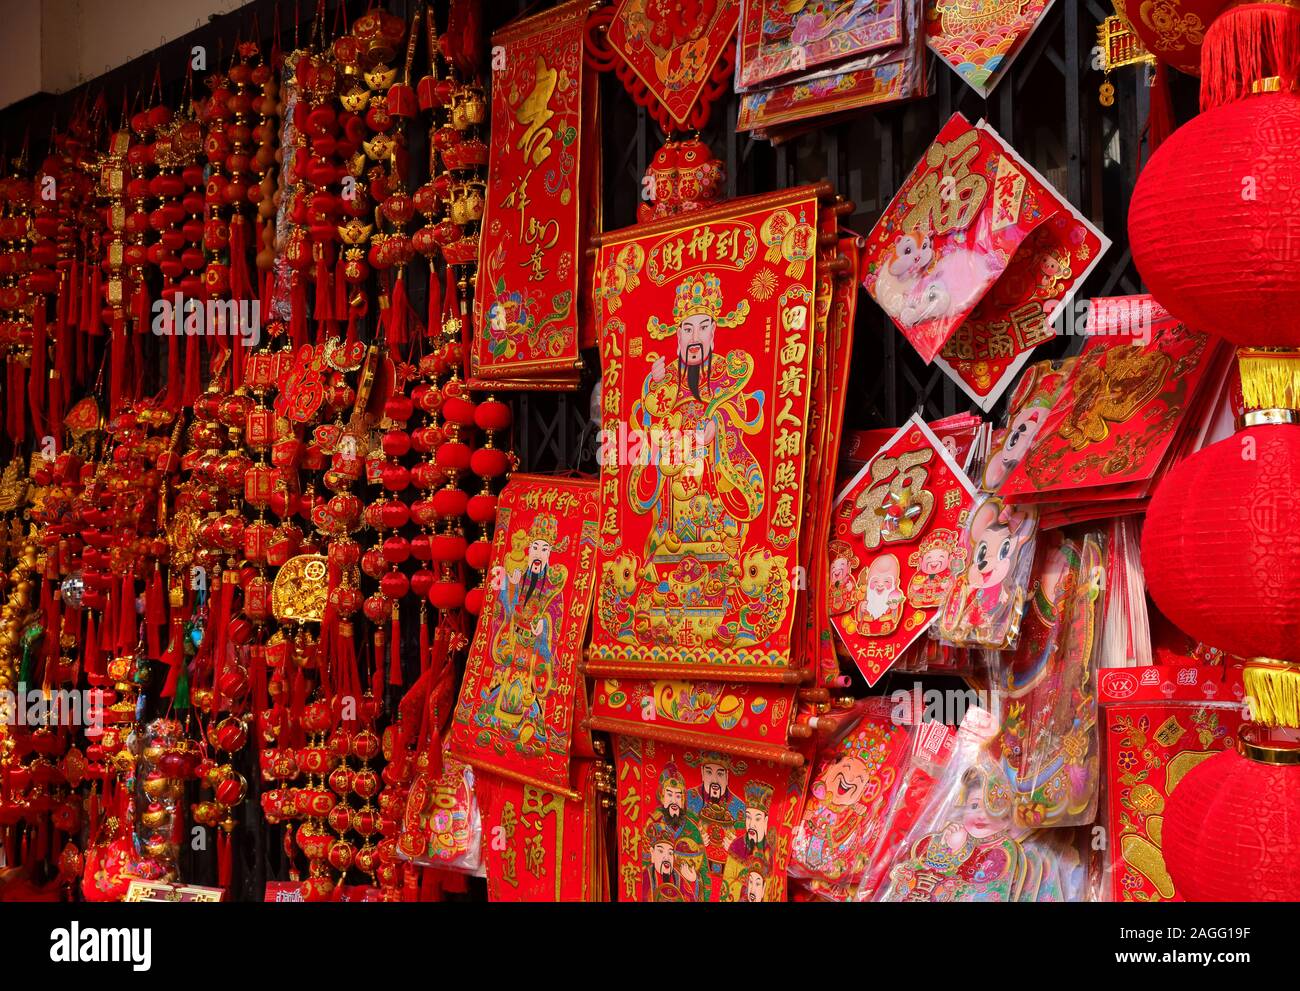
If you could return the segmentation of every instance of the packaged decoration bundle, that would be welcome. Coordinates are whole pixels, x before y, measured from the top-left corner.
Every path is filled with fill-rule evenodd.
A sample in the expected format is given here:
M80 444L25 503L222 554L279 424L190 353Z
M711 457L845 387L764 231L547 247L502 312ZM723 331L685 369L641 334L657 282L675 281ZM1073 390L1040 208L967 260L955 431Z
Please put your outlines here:
M515 5L463 0L241 5L172 43L194 54L177 72L162 48L77 87L0 110L0 901L1000 902L1300 899L1300 631L1295 520L1300 514L1300 266L1293 250L1300 6L1191 0L1119 5L1100 30L1101 102L1027 99L1077 42L1077 5L946 0L557 0ZM1149 126L1123 101L1146 80L1117 72L1152 65ZM1193 101L1167 68L1200 76L1200 112L1174 126ZM990 95L995 127L958 107Z

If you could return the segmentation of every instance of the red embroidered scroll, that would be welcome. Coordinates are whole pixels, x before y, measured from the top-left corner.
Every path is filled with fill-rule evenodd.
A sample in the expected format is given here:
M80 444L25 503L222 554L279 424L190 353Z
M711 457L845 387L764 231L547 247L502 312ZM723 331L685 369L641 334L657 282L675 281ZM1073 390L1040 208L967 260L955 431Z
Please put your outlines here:
M450 753L480 769L570 794L569 759L576 692L583 690L576 670L591 603L597 510L595 481L515 474L502 492L498 506L489 588L468 659L450 734Z
M793 831L801 812L808 775L806 767L792 768L761 760L746 760L707 750L696 750L621 735L615 738L618 785L618 896L621 901L745 902L785 900L787 867Z
M484 809L484 856L490 901L539 902L607 901L609 892L605 865L604 827L593 761L578 761L574 767L575 798L516 781L485 776L477 781L478 798Z
M583 32L588 3L575 1L510 24L493 35L494 60L491 142L470 356L471 378L485 380L562 376L577 367L584 221L584 119Z
M809 414L820 187L803 187L605 234L600 248L598 300L602 337L602 435L598 591L588 669L593 675L791 681L797 585L790 579L799 558Z

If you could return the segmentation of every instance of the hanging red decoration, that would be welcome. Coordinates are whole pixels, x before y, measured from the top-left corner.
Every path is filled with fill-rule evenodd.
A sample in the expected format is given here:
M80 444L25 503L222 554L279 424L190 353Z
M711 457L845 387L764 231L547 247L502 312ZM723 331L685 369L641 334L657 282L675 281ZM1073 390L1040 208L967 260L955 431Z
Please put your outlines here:
M1300 535L1294 527L1300 516L1300 429L1285 424L1248 428L1193 455L1166 476L1152 498L1143 535L1142 560L1148 589L1161 611L1187 635L1237 656L1300 660L1300 585L1293 578L1300 570Z
M1144 47L1159 60L1191 75L1199 75L1201 65L1201 51L1206 31L1216 16L1227 4L1229 0L1115 0L1116 13L1127 22L1142 41Z
M1258 745L1242 740L1240 745L1245 755L1229 750L1216 754L1188 772L1168 798L1162 844L1165 862L1180 895L1188 901L1293 901L1300 897L1300 750L1274 745Z
M1293 152L1300 140L1300 97L1281 92L1260 94L1203 113L1176 131L1154 154L1136 183L1129 216L1129 235L1135 263L1154 297L1173 315L1193 327L1222 336L1235 343L1262 346L1300 346L1300 254L1285 247L1300 236L1300 162Z

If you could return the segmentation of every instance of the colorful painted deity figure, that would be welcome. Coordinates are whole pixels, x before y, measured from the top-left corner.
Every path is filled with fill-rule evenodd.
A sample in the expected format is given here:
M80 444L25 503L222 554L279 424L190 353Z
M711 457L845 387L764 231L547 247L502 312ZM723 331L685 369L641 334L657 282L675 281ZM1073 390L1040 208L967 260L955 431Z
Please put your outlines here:
M1030 599L1017 648L1000 656L998 678L1007 700L1001 728L994 749L1011 788L1016 823L1028 827L1077 825L1093 820L1098 783L1097 706L1093 682L1093 664L1104 561L1098 536L1089 533L1082 541L1066 540L1055 530L1048 533L1038 554Z
M490 578L491 589L499 599L505 618L492 645L493 674L486 702L473 717L478 725L495 728L526 747L540 749L545 746L547 732L541 706L551 690L554 665L554 635L563 618L561 597L570 573L563 565L549 563L559 527L553 515L539 515L527 531L519 530L512 535L513 546L503 565L494 566Z
M908 727L882 714L868 714L830 750L821 754L814 768L814 778L802 818L794 833L792 858L800 873L836 884L848 884L857 881L872 854L877 829L898 784L900 767L908 757L912 737Z
M718 277L707 273L684 280L677 288L671 326L651 318L650 336L661 339L676 335L676 358L671 364L661 355L654 359L641 387L641 400L633 406L632 426L663 437L697 442L694 458L680 458L680 445L660 444L659 458L634 468L631 480L636 507L651 514L653 523L644 553L648 562L675 565L691 557L703 566L728 561L763 504L763 478L746 439L761 427L765 396L745 391L753 371L754 358L741 349L716 353L716 330L740 326L750 310L744 299L731 312L725 313Z
M573 796L569 771L570 748L579 693L585 690L576 669L589 614L593 582L594 537L597 508L593 481L515 474L501 494L486 596L450 728L450 751L477 768Z
M601 405L605 433L619 435L620 457L601 460L598 597L588 664L590 674L625 677L635 668L655 677L678 678L712 667L720 676L708 680L769 680L773 668L789 668L804 640L793 635L799 587L789 572L799 557L805 511L805 461L813 420L812 368L821 325L815 305L817 193L806 187L606 233L600 247ZM629 245L645 258L634 284L622 267Z

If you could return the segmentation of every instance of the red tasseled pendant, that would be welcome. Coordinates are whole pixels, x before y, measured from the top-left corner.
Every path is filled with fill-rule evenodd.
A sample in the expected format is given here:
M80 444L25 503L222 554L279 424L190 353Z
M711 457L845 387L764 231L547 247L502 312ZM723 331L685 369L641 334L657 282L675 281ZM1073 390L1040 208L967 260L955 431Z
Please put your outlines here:
M246 300L254 298L253 289L248 266L248 223L246 218L236 214L231 220L229 245L230 257L230 297L234 300Z
M302 272L295 272L290 276L292 283L290 292L291 312L289 331L292 343L295 350L310 342L307 318L307 299L305 281Z
M99 644L95 623L93 611L88 611L83 653L84 668L88 675L101 676L104 672L100 657Z
M423 604L420 611L419 628L419 651L421 675L429 670L431 659L430 642L427 618L427 612Z
M185 336L185 381L183 395L183 404L190 407L202 392L202 339L198 336L191 337ZM172 340L179 342L182 338L178 336Z
M133 652L138 642L138 628L134 582L132 578L123 578L119 593L120 611L117 632L117 643L119 651L126 653Z
M46 302L43 296L37 296L33 314L33 333L32 350L28 383L28 400L33 428L39 436L45 432L42 426L42 414L50 411L45 398L47 384L46 363L47 347Z
M8 435L15 445L20 444L25 434L24 424L22 414L24 407L22 400L25 392L21 365L15 360L11 360L6 363L7 384L6 382L7 406L6 422Z
M389 672L389 684L399 686L403 684L401 661L401 634L399 608L395 603L392 612L392 617L390 627L390 638L389 649L390 653Z
M102 310L103 292L101 269L97 266L92 267L89 295L87 306L90 312L85 328L86 333L97 336L103 334Z
M228 889L231 885L233 873L232 842L230 834L224 830L217 830L218 885L224 889Z
M344 274L345 259L341 250L336 259L333 279L334 289L333 310L336 319L343 319L345 314L349 314L349 293L348 284Z
M121 412L124 406L125 397L124 393L127 355L127 335L125 317L115 313L111 328L110 379L110 414L115 415Z
M270 707L267 670L266 647L258 645L250 651L250 673L252 704L258 741L266 739L267 711Z
M437 338L440 330L442 306L442 287L436 271L431 262L429 274L427 322L425 333L429 338Z
M161 659L168 665L169 671L161 694L162 698L174 698L178 685L180 675L184 667L184 621L181 608L173 608L171 613L168 645Z
M321 245L321 256L316 262L316 308L312 312L312 318L318 323L334 319L334 282L330 272L330 265L334 258L334 244L327 241Z
M166 621L165 600L160 569L156 568L146 588L145 601L145 624L148 658L160 662L162 653L162 634Z
M395 280L391 295L386 332L386 342L391 350L398 350L406 344L408 337L408 306L405 281L400 271Z

